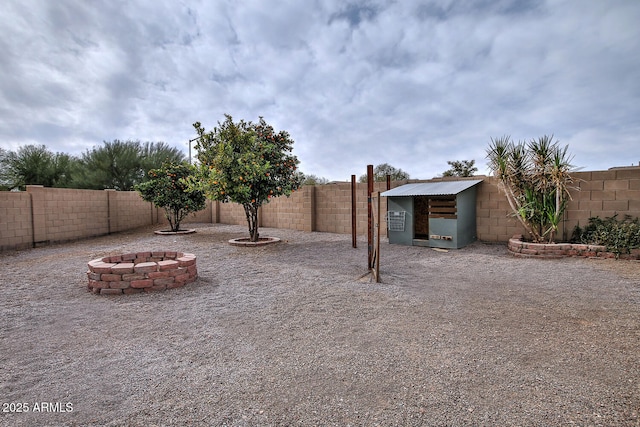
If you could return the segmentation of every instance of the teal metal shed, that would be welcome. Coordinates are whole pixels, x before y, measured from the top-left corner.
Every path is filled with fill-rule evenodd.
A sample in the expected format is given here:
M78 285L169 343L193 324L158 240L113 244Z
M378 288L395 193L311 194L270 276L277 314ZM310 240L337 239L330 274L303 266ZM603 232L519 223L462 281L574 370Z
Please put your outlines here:
M407 184L381 193L382 197L387 197L387 222L389 243L442 248L461 248L476 240L476 200L477 186L483 180L457 180Z

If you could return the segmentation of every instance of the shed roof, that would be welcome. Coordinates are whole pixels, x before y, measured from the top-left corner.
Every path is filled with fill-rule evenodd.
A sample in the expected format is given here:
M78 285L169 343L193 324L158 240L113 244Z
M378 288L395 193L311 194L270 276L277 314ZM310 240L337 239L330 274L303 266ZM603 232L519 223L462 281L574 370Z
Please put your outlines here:
M439 195L455 195L482 182L481 178L480 180L470 180L444 181L421 183L416 183L406 184L381 193L381 196L386 197L434 196Z

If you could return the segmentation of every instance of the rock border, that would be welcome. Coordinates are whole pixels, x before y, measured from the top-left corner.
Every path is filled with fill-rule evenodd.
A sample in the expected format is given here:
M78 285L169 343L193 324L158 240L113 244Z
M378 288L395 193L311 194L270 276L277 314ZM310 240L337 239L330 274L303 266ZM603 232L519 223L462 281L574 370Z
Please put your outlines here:
M227 242L234 246L243 246L247 247L262 246L280 242L281 239L273 237L260 237L258 242L251 242L249 237L245 237L241 238L231 239Z
M196 280L198 276L197 273L196 258L195 254L167 251L152 251L125 254L94 259L88 263L87 277L89 281L88 290L96 294L107 295L116 295L158 291L181 287Z
M176 232L166 230L162 230L154 231L154 234L163 235L176 235L187 234L191 234L196 232L196 229L188 229L186 230L180 230Z
M532 258L555 259L569 257L600 258L616 258L616 254L612 252L608 252L606 246L602 245L575 244L573 243L556 243L548 244L525 242L522 235L515 235L508 241L508 249L511 254L517 257ZM631 254L619 254L618 258L636 260L640 259L640 252L634 249Z

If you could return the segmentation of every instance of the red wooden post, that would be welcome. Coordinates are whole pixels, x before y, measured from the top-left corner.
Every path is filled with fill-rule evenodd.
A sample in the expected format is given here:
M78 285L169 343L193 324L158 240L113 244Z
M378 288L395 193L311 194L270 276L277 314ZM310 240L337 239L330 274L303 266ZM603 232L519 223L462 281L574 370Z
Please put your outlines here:
M374 177L373 170L373 165L367 165L367 178L368 210L368 269L370 269L372 265L373 239L373 232L372 209L372 198Z
M352 222L351 226L352 230L352 247L357 249L357 233L356 226L357 228L356 213L356 175L351 175L351 202Z
M386 191L389 191L391 188L391 175L387 174L386 177ZM388 236L388 221L384 221L386 222L385 227L387 238ZM380 200L380 204L382 203ZM387 204L387 208L388 210L388 206ZM386 218L386 215L385 216Z
M380 275L379 271L380 265L380 232L381 206L381 202L380 191L377 191L377 197L378 203L376 224L377 224L376 238L375 259L375 276L376 282L380 282Z

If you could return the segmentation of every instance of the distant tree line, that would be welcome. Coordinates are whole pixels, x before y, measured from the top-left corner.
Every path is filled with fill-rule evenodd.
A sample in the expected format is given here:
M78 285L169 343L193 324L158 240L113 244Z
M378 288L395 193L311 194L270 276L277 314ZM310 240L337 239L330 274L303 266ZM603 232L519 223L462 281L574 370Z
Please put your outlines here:
M5 190L24 190L27 185L42 185L48 187L90 189L114 189L124 191L132 191L136 185L148 180L147 172L152 169L161 167L164 162L180 163L185 161L184 154L179 150L163 142L149 142L113 140L87 150L79 156L72 156L65 153L53 152L44 145L25 145L14 151L0 150L0 189Z
M382 182L386 181L387 174L392 181L399 181L406 180L410 178L409 174L401 169L395 167L386 163L378 165L374 167L373 172L373 178L375 182ZM359 177L359 183L366 183L368 179L367 174L364 174Z
M302 184L305 185L323 185L329 183L328 179L324 177L320 177L316 175L312 174L305 174L301 172L300 172L302 179Z
M442 173L443 177L469 177L474 176L474 173L478 171L478 168L474 166L475 164L475 160L463 160L461 161L446 161L452 168Z
M90 189L114 189L122 191L133 191L137 185L149 180L148 171L160 168L167 163L177 164L185 162L185 156L181 151L163 142L122 141L117 139L110 142L104 140L102 145L87 150L79 156L73 156L65 153L53 152L44 145L25 145L14 151L0 149L0 190L24 190L27 185L42 185L46 187ZM374 181L385 181L388 174L394 182L411 178L407 172L385 163L377 165L374 169ZM452 168L444 172L442 176L472 176L477 171L473 160L469 161L448 161ZM298 171L299 179L303 185L320 185L329 183L329 179ZM367 182L367 174L359 176L359 182Z

